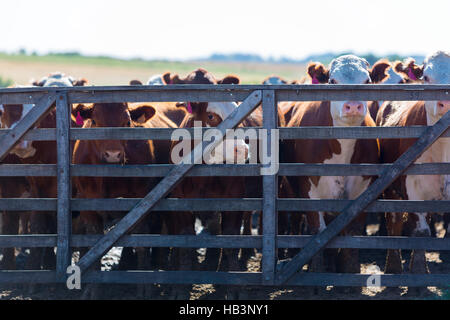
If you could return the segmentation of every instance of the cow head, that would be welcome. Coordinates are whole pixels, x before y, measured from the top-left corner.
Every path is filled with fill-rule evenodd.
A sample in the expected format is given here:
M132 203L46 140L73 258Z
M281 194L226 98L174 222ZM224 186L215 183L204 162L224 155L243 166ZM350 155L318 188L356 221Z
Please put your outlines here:
M274 76L270 76L264 79L262 83L264 85L280 85L287 84L288 82L280 77L278 76L272 75Z
M425 84L450 84L450 52L439 51L426 57L422 67L423 71L423 80ZM450 110L450 100L443 100L441 101L425 101L425 107L427 111L427 120L429 125L431 125L438 121L444 114Z
M187 109L187 116L190 121L200 121L203 127L216 127L232 113L238 106L236 102L229 101L221 102L193 102L181 102L176 105ZM229 75L218 81L211 73L203 69L197 69L186 76L185 78L181 78L177 75L166 74L162 77L171 84L209 84L213 85L218 84L239 84L240 80L237 76ZM237 158L240 161L249 159L249 148L245 141L237 138L234 142L234 154L230 152L225 152L225 147L228 143L222 143L217 146L214 151L214 159L209 160L212 163L221 163L225 160L231 162L235 162Z
M319 62L310 62L307 68L307 72L309 76L311 79L311 84L323 84L328 83L329 77L329 73L325 66Z
M129 108L128 103L96 103L92 104L79 104L72 110L73 114L78 114L85 119L87 119L83 127L88 128L115 127L135 127L146 122L154 116L156 112L155 108L146 105ZM126 163L125 146L126 141L118 140L94 140L95 150L91 150L96 153L96 157L102 162L111 163Z
M372 78L382 81L386 76L384 68L376 68L369 69L369 64L365 59L352 55L345 55L334 59L331 61L328 72L328 83L333 84L366 84L373 83ZM335 126L359 126L366 115L367 111L367 101L331 101L330 106L331 115Z
M450 84L450 52L446 51L438 51L427 56L422 65L417 65L414 59L410 58L402 62L396 64L395 68L397 72L401 73L413 81L421 81L425 84ZM442 101L425 101L425 106L427 113L427 119L428 125L432 125L438 121L450 108L450 100L444 100Z
M67 76L63 73L59 72L54 72L47 76L42 78L38 81L34 81L31 83L35 86L48 87L62 87L83 86L85 85L89 82L87 80L83 78L79 79L75 79L71 76Z

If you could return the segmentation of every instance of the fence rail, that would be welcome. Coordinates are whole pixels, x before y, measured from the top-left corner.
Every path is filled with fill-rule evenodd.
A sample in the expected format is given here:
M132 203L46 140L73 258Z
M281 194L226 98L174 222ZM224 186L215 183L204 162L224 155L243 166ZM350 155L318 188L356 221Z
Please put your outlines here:
M283 275L283 264L276 265L276 252L278 248L306 248L316 236L277 236L276 212L321 211L344 212L355 200L307 199L279 199L277 176L264 176L263 198L239 199L159 199L153 194L152 205L145 206L147 199L70 199L70 177L79 176L120 177L168 177L171 181L160 193L159 198L182 176L259 176L262 166L258 164L230 165L199 165L183 168L168 164L146 165L70 165L69 140L170 140L174 129L152 128L100 128L90 129L70 128L68 113L70 104L102 102L215 101L247 101L246 112L234 113L222 129L235 125L252 110L262 103L265 129L276 129L276 104L281 101L360 100L396 100L405 101L428 100L450 100L450 85L238 85L175 85L170 86L136 86L49 88L18 88L0 89L0 104L34 103L40 107L33 114L23 119L21 124L13 129L0 129L0 159L4 156L20 138L32 141L58 141L58 164L0 164L0 177L35 176L56 176L58 180L58 199L0 199L0 209L16 215L18 211L56 211L58 218L58 235L0 235L0 247L58 247L57 271L0 271L0 283L40 282L44 283L65 281L64 271L70 260L70 248L91 247L87 260L83 260L83 268L87 268L89 261L100 255L111 246L179 247L200 248L257 248L263 251L262 272L135 271L121 272L86 271L82 282L133 283L201 283L271 285L277 283L277 273ZM263 211L263 234L256 236L194 236L142 235L71 235L70 211L131 211L143 205L136 219L144 215L146 211L179 211L188 209L195 212L212 211ZM413 126L384 128L350 127L325 127L279 128L279 139L366 139L421 138L431 127ZM450 239L402 237L347 237L337 236L323 246L330 248L395 249L450 250ZM280 163L278 176L334 176L369 175L380 176L395 167L391 164L359 164L345 165ZM376 200L361 210L369 213L415 211L449 213L450 200L431 201ZM305 273L299 272L286 281L285 285L331 285L364 286L369 275ZM381 282L386 286L410 286L441 285L450 283L450 274L436 275L381 275ZM402 173L407 175L450 174L450 163L412 164ZM55 100L58 112L58 124L56 129L33 129L33 125L44 115ZM122 233L132 223L128 214L120 226ZM450 137L449 128L441 136ZM256 93L252 101L247 99Z

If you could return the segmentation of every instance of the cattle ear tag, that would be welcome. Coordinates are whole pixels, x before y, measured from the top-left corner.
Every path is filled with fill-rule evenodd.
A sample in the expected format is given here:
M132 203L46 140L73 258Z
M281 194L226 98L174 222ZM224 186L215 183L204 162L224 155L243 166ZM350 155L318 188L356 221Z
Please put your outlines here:
M408 74L408 78L409 76L412 80L416 81L414 80L417 80L417 78L413 72L412 73L412 68L409 68Z
M79 111L78 110L76 117L76 123L78 126L82 126L84 123L84 121Z
M187 104L187 111L192 114L193 112L192 107L189 101Z
M315 74L312 79L312 84L319 84L319 82Z

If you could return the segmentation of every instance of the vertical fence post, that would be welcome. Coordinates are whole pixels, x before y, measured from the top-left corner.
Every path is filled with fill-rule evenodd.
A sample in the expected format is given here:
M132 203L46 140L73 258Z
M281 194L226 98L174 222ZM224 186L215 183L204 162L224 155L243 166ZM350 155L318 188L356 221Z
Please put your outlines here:
M275 279L276 254L277 250L276 242L277 230L277 215L276 202L278 195L278 181L277 174L272 175L263 175L263 227L262 262L263 284L273 284ZM277 150L272 150L270 141L273 134L272 129L277 129L277 105L274 90L263 90L262 106L263 108L263 126L267 131L267 140L266 142L267 154L271 154Z
M71 262L71 250L70 246L71 226L71 214L70 205L71 191L70 166L71 159L69 134L70 126L70 112L66 93L58 93L56 101L56 106L57 160L57 264L56 268L59 276L65 275L67 268Z

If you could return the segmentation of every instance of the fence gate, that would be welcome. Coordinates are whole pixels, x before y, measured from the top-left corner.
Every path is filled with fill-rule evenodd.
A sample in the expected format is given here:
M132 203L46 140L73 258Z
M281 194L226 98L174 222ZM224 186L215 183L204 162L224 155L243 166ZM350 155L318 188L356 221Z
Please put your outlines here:
M71 247L92 247L77 263L83 273L82 282L121 283L199 283L265 285L327 285L364 286L369 275L357 274L303 273L299 271L313 256L325 247L348 248L381 248L450 250L450 239L427 239L396 237L341 237L337 235L361 212L405 211L409 208L420 207L432 212L446 212L450 206L449 201L403 201L375 200L401 174L450 174L450 164L413 164L418 157L441 136L449 137L450 112L434 125L429 127L384 128L357 127L347 128L309 127L305 128L279 128L279 139L398 138L418 138L417 142L393 164L369 165L280 164L278 175L378 175L378 179L355 200L278 199L278 182L277 175L263 175L263 199L220 199L220 203L212 199L165 199L183 176L258 176L263 165L217 165L211 166L188 164L177 165L113 166L108 165L88 166L71 164L70 140L145 139L170 140L172 129L122 128L107 128L85 129L70 128L70 105L76 103L106 102L175 101L242 101L239 107L217 127L223 138L227 129L235 128L261 103L263 110L263 128L268 130L268 142L277 126L277 105L278 101L363 100L448 100L449 85L238 85L174 85L168 86L79 87L63 88L20 88L0 90L0 104L34 103L35 107L12 129L0 129L0 161L4 158L21 139L34 140L56 140L58 164L32 165L12 165L0 164L0 176L56 176L58 183L58 199L0 199L0 209L9 211L46 210L57 212L57 235L0 235L0 247L57 247L57 270L0 271L0 283L45 283L66 281L66 270L71 262ZM262 250L261 272L148 271L93 271L88 268L114 245L140 247L256 248ZM241 211L258 210L263 212L263 234L259 236L203 236L127 235L128 231L153 210L166 211L185 210L187 206L191 211ZM164 177L156 187L142 199L71 199L71 176L133 176ZM284 211L335 211L340 213L321 233L314 236L281 236L277 234L277 210ZM72 235L71 212L82 210L130 211L106 235ZM381 275L383 286L417 286L449 284L449 274L415 275ZM32 129L56 103L57 129ZM277 248L303 248L293 259L286 263L277 262ZM192 152L194 161L203 154L197 150L212 150L222 139L197 145ZM269 142L266 147L269 153L275 152Z

